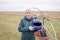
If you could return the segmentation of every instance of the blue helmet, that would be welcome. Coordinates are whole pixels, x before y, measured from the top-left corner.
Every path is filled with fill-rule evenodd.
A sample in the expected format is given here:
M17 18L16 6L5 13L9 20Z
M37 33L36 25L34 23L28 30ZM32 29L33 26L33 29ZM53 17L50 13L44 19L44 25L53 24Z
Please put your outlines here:
M32 25L34 28L34 30L41 30L42 28L42 24L41 20L37 19L35 19L32 21Z

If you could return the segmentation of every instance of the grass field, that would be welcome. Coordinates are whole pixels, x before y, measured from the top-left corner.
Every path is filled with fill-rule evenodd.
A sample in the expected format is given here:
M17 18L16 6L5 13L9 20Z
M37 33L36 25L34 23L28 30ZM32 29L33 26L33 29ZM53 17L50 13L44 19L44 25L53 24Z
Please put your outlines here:
M17 14L0 14L0 40L20 40L21 36L20 38L21 33L18 32L18 26L19 22L23 15L21 14L15 15ZM54 24L57 35L58 40L60 40L60 18L51 18L51 20L53 23ZM59 14L59 16L60 16L60 15ZM37 38L37 40L38 40L38 39Z

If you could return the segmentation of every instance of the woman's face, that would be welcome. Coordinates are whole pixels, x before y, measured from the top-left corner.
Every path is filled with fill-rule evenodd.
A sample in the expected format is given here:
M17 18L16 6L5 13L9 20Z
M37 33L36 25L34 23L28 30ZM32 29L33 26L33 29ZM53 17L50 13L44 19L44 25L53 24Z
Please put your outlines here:
M32 13L29 11L28 10L25 14L25 15L27 19L31 19Z

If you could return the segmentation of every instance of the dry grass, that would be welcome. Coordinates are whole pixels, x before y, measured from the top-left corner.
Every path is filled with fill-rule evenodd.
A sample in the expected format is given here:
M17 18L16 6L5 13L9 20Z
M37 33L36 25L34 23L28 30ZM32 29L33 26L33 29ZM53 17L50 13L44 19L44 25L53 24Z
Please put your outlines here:
M0 40L20 40L21 37L19 36L21 35L18 31L18 26L20 19L24 16L23 13L24 12L12 12L14 13L8 12L1 12L0 15ZM43 12L46 14L43 14L47 16L45 17L50 17L52 22L53 22L53 23L55 27L56 32L57 34L58 40L60 40L60 12L52 12L54 13L48 12ZM11 14L10 15L10 13L11 13ZM52 19L52 17L53 17L53 18ZM38 40L38 39L37 38L37 40Z

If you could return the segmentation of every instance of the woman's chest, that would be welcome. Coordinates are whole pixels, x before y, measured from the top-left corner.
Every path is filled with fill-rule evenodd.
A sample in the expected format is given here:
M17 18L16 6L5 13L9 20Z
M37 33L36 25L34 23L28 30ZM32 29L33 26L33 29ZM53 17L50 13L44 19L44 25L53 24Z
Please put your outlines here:
M25 21L23 21L24 25L24 26L28 27L32 25L32 21L23 20Z

